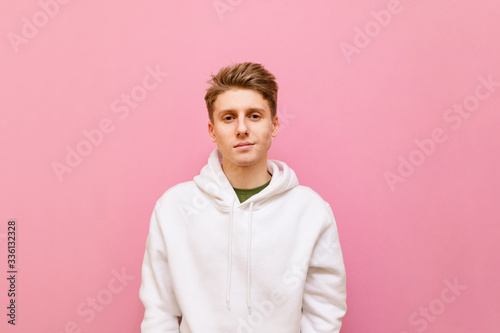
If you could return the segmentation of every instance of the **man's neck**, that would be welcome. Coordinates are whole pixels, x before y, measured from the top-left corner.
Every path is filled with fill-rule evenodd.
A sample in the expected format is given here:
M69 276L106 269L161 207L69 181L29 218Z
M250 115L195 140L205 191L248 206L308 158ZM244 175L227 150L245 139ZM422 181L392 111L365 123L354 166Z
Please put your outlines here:
M267 158L263 158L255 164L248 166L240 166L235 164L230 161L223 158L222 165L223 172L224 172L232 187L240 189L252 189L260 186L265 184L272 178L267 169Z

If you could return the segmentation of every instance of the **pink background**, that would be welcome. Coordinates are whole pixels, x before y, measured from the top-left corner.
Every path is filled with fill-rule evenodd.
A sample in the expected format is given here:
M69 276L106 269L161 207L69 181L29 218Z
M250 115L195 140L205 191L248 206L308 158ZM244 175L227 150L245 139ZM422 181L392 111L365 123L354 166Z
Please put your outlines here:
M283 160L296 171L300 183L314 189L331 204L338 224L347 272L348 310L342 333L409 333L418 332L491 333L500 331L500 255L498 250L500 201L500 86L480 87L482 78L500 82L500 4L497 0L469 1L462 0L304 1L235 0L135 1L70 1L56 6L54 0L0 2L0 106L1 110L0 239L1 276L7 276L7 220L17 220L17 326L7 325L7 279L0 279L1 332L138 332L144 309L138 297L140 271L153 204L167 188L197 175L214 147L207 134L207 117L203 97L209 75L225 65L242 61L261 62L277 76L280 87L278 107L283 127L270 152L270 158ZM78 165L58 178L52 163L66 164L67 147L78 149L86 153ZM83 132L97 128L103 120L111 128L88 147ZM141 87L149 69L168 72L168 76L146 82L151 91ZM134 108L124 106L120 96L133 93L138 101ZM473 110L462 116L449 110L464 102ZM434 130L441 131L440 142L429 143ZM445 282L460 284L462 289L453 293ZM216 12L216 3L226 4L226 12ZM400 181L390 184L386 178L389 172ZM120 282L113 275L124 272L128 278ZM89 305L93 298L101 301L96 310ZM113 113L112 103L123 110ZM427 143L421 149L415 141Z

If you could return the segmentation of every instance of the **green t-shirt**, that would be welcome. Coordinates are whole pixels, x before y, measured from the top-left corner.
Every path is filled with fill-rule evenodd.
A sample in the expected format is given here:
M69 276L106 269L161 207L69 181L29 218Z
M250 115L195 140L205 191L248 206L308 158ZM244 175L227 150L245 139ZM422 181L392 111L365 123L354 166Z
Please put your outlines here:
M250 189L243 189L233 188L235 191L237 195L240 202L241 203L245 201L252 196L258 193L268 186L271 181L270 179L268 182L256 188Z

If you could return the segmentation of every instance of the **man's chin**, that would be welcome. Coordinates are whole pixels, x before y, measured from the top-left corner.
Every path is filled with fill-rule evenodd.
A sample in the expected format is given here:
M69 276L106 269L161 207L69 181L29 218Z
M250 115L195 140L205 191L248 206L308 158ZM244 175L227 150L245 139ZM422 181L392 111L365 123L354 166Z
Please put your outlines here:
M253 160L235 160L237 161L232 161L233 163L234 164L241 167L248 167L253 165L257 162Z
M228 159L229 160L227 161L236 166L243 167L248 167L253 165L257 163L258 159L253 157L247 156L249 157L235 156L233 154L232 158Z

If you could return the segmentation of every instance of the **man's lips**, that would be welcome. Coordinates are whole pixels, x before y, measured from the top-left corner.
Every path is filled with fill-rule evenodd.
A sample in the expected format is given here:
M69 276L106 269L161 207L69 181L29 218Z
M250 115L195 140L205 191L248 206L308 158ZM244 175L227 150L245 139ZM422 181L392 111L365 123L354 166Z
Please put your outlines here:
M247 142L240 142L242 143L238 143L234 148L249 146L253 145L253 143Z

